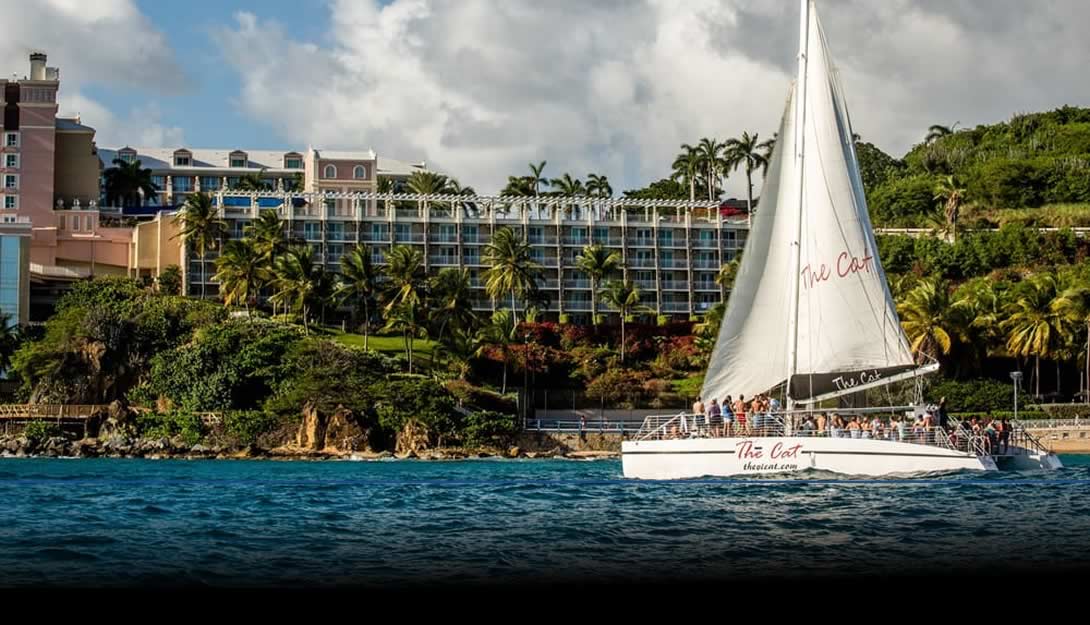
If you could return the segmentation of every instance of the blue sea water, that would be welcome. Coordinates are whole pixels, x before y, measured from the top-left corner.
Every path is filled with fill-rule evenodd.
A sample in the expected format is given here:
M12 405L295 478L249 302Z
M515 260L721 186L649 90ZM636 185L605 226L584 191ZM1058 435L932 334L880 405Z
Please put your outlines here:
M995 562L1032 568L1090 563L1090 456L1062 456L1067 469L1053 473L961 473L915 479L857 480L815 474L808 479L712 479L646 483L622 479L620 461L512 460L328 462L0 459L0 587L173 585L244 586L408 585L414 583L525 582L547 579L625 581L778 575L886 574L915 569L945 571Z

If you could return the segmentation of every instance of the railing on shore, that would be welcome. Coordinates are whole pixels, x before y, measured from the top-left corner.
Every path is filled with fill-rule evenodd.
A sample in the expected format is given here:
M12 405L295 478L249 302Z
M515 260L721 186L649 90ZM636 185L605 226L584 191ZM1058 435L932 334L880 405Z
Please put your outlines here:
M525 423L524 430L529 431L565 433L618 433L623 434L630 433L635 434L641 426L633 421L620 420L552 420L530 419Z
M98 404L0 404L0 420L14 421L27 420L85 420L96 414L106 411L109 406Z

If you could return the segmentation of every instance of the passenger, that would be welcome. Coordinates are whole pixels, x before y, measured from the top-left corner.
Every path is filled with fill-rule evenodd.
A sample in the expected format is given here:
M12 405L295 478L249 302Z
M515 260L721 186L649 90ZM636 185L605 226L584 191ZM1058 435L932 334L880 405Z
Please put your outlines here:
M852 417L852 418L847 427L851 438L856 439L861 438L861 429L858 417Z
M827 436L827 422L826 417L824 413L819 413L816 422L817 436Z
M871 422L871 426L872 434L873 438L878 439L884 438L883 423L881 419L876 415Z
M764 422L762 411L762 405L761 396L757 395L751 402L749 416L750 414L750 426L753 430L756 436L762 436L763 434L762 429Z
M721 408L716 399L713 398L710 403L707 409L706 421L706 425L710 433L711 427L719 427L719 423L721 418Z
M732 435L734 416L733 407L733 403L730 395L727 395L722 403L721 408L723 419L723 435L728 438Z
M897 425L898 441L905 441L908 433L908 425L906 417L899 417Z
M839 438L841 434L842 423L839 415L834 414L831 418L830 423L830 436L833 438Z
M806 419L802 425L802 430L803 436L810 437L814 436L817 426L814 419L812 415L807 415Z
M1012 427L1006 416L1002 420L1002 429L1000 437L1000 443L1004 454L1009 453L1009 443L1012 433Z
M692 413L699 418L705 416L705 406L700 396L698 396L692 407ZM712 402L713 406L715 401L713 398Z
M735 402L733 411L737 420L739 432L740 431L748 435L748 425L746 415L747 406L743 395L739 395L739 399Z

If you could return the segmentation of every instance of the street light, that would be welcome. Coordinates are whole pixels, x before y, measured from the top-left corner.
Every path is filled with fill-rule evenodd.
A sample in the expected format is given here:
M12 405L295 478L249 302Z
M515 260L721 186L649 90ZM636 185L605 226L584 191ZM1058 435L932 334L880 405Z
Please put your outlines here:
M1021 371L1015 371L1010 373L1010 376L1013 382L1014 390L1014 421L1017 421L1018 395L1018 388L1023 375Z

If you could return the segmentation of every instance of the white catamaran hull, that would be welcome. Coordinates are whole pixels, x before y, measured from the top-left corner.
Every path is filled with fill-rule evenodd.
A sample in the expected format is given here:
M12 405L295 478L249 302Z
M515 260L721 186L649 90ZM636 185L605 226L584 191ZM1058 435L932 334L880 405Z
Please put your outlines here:
M762 437L758 438L709 438L627 441L622 444L623 473L626 478L651 479L674 479L761 474L791 473L811 469L849 475L872 476L965 470L993 471L998 469L994 458L940 447L882 440L812 437ZM1011 449L1019 453L1019 468L1057 468L1058 462L1054 455Z

